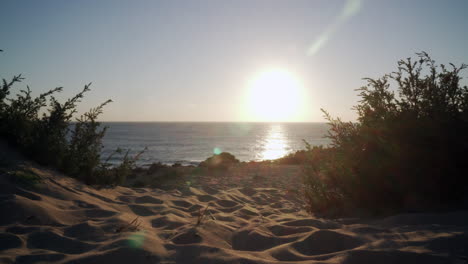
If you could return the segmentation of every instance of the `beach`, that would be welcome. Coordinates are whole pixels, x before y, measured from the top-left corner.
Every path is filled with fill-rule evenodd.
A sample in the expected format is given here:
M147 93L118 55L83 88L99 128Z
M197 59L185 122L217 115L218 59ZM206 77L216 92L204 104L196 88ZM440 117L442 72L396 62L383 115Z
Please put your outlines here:
M433 214L406 214L377 218L350 218L324 219L309 214L304 210L299 185L286 187L282 182L297 182L299 168L275 166L263 171L273 178L261 180L258 172L249 178L229 182L206 180L216 175L203 175L183 188L174 189L114 187L95 189L57 172L31 163L24 163L21 168L40 177L40 181L31 188L12 183L3 171L1 179L0 263L7 263L466 263L468 236L468 212L461 211ZM248 169L244 169L243 174L249 175ZM277 182L278 186L272 187L271 182ZM292 171L288 177L284 171ZM274 180L281 177L286 180Z
M391 263L468 264L468 97L467 60L468 1L366 1L362 0L316 1L2 1L0 21L0 69L0 264L92 264L96 263L225 264L326 264Z

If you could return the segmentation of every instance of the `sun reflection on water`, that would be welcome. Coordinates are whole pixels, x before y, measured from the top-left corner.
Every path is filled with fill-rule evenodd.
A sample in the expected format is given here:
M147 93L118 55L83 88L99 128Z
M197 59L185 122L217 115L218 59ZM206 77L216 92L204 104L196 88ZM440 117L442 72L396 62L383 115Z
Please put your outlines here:
M277 159L284 156L288 153L289 145L286 137L280 124L271 125L270 129L267 135L263 140L262 152L259 155L259 159L264 160L268 160Z

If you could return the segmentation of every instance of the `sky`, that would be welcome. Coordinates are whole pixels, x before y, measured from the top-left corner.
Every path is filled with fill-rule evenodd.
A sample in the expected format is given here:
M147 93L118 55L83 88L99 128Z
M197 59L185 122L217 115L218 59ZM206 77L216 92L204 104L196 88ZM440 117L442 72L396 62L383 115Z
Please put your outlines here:
M107 106L100 120L105 121L273 121L324 122L321 107L344 120L354 121L357 117L352 108L360 100L355 89L365 85L364 77L375 78L395 70L399 59L414 56L416 52L426 51L439 63L468 63L468 0L416 0L410 1L356 0L256 1L252 0L224 1L215 0L185 1L91 0L69 1L4 0L0 4L0 50L0 78L9 78L20 73L27 79L15 87L15 92L29 84L35 95L61 85L65 90L57 97L64 100L79 92L85 84L92 82L91 90L79 105L79 111L83 112L110 98L114 102ZM251 91L259 82L260 76L271 76L271 68L286 73L300 89L299 93L287 84L274 95L267 92L263 95ZM256 108L248 107L248 103L266 109L272 120L255 114ZM293 117L281 116L281 109L293 108L300 105ZM291 101L287 104L276 101L271 96ZM274 78L265 82L274 84L278 80Z

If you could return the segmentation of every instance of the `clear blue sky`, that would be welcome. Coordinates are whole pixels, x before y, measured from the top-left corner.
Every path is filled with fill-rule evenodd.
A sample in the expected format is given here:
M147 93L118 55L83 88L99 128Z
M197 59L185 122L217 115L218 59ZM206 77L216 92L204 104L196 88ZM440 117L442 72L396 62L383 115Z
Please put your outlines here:
M14 74L22 73L26 79L17 89L29 85L36 94L58 86L65 86L61 98L69 97L80 90L85 83L93 82L92 90L80 106L81 112L109 98L115 101L106 108L101 120L141 121L245 121L239 114L245 99L246 83L257 73L269 67L283 68L294 74L304 86L307 107L297 121L323 121L320 107L346 120L352 120L356 117L351 108L359 100L354 89L363 85L362 77L376 77L395 70L397 59L413 56L416 51L428 51L437 62L468 63L468 1L460 0L381 1L377 0L357 1L272 1L138 1L96 0L67 1L5 0L0 3L0 48L6 52L0 53L0 77L9 78Z

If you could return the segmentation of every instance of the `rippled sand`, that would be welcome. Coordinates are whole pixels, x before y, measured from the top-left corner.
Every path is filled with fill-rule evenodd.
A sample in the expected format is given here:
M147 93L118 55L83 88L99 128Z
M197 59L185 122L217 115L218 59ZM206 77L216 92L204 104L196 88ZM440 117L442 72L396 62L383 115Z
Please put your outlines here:
M220 183L203 184L199 180L197 187L187 187L184 191L120 187L97 190L54 172L36 167L30 168L43 178L43 182L32 189L26 189L9 183L5 175L1 176L0 237L0 263L212 263L466 263L468 254L468 212L455 212L443 214L410 214L370 220L350 219L326 220L313 217L304 212L300 199L280 188L257 188L253 183L231 188ZM273 173L274 177L281 177L280 173Z

